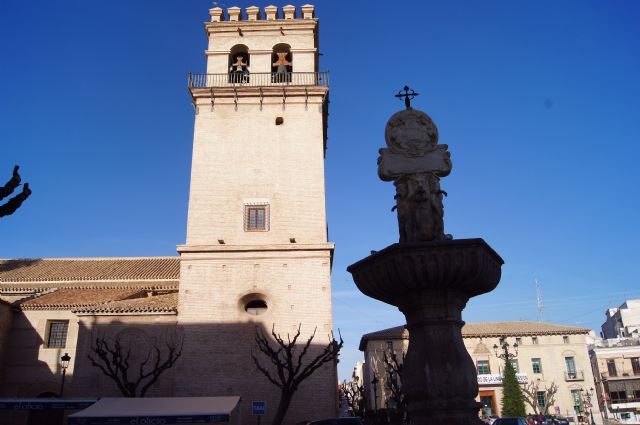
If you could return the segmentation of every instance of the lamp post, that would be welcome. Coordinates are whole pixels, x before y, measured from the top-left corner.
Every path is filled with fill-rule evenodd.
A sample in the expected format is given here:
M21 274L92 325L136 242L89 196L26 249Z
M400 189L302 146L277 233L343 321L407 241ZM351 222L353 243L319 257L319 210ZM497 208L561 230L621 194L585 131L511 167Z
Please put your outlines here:
M503 359L506 362L517 357L518 351L518 346L517 342L513 344L514 353L510 353L508 348L512 346L506 341L506 337L502 337L500 340L501 345L494 344L493 348L495 353L496 357ZM504 353L498 354L500 348Z
M374 398L374 411L378 412L377 411L377 384L379 381L376 374L374 372L374 376L371 382L372 386L373 384Z
M581 389L580 391L583 393L584 401L586 401L587 408L588 406L589 408L589 413L591 420L591 425L595 425L595 423L592 410L592 405L591 401L594 393L594 389L593 387L588 390Z
M71 358L67 353L66 353L60 358L62 371L62 377L60 391L60 396L62 399L64 388L64 386L66 374L66 369L68 368Z

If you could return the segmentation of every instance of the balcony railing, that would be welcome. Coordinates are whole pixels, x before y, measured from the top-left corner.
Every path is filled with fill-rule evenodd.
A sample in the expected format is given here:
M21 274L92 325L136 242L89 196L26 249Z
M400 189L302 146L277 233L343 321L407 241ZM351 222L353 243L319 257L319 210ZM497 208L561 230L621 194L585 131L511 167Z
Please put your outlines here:
M640 403L640 398L636 397L632 397L630 398L611 398L610 401L611 404L615 404L632 403Z
M248 73L232 72L221 74L189 74L189 79L188 84L189 88L214 88L237 87L280 86L329 86L329 72L302 72L280 73Z
M640 371L624 371L620 372L616 372L615 374L611 374L608 372L601 372L600 374L602 379L608 379L610 378L615 379L636 378L640 376Z
M572 371L570 372L565 372L565 381L583 381L584 379L584 373L581 371Z

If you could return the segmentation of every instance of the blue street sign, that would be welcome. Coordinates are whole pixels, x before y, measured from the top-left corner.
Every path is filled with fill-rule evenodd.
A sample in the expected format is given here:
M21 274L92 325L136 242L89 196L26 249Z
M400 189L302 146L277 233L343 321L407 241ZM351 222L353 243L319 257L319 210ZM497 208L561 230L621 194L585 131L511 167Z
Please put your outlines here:
M266 411L266 402L264 401L253 401L252 404L252 414L260 416L265 415Z

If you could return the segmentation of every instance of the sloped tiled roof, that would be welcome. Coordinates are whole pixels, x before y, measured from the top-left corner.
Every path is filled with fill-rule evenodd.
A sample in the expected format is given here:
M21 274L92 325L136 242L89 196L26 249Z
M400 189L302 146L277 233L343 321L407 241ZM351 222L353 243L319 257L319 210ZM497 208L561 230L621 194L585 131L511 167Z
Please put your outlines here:
M95 289L61 289L46 293L21 303L19 307L23 310L53 310L70 309L85 306L98 305L114 301L146 296L146 291L142 291L138 289Z
M389 339L387 340L396 339L408 339L409 336L408 331L404 325L402 325L366 334L362 336L362 339L373 340L378 340Z
M73 313L84 314L99 314L122 313L148 313L171 312L177 312L178 296L178 292L171 292L171 293L155 295L149 297L120 300L97 305L82 307L73 309Z
M589 333L591 329L579 327L538 322L522 321L517 321L513 322L489 322L467 323L462 328L462 338L477 337L523 336L534 335L550 335L585 334ZM381 340L404 339L409 338L408 330L403 326L398 326L386 329L366 334L362 336L359 347L360 351L364 351L367 341L372 340Z
M463 337L519 336L540 335L550 335L585 334L589 333L591 329L580 327L571 326L540 322L522 321L515 321L513 322L488 322L468 323L462 329Z
M8 283L65 282L107 281L122 281L179 280L179 257L152 257L124 258L76 258L54 259L0 259L0 284L4 285Z

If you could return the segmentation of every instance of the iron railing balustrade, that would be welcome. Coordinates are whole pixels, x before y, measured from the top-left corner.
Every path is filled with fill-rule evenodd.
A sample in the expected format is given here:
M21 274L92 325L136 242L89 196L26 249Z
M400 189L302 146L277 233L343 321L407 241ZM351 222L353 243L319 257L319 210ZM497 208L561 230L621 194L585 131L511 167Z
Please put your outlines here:
M282 86L329 86L329 72L324 72L301 72L279 73L264 73L234 72L219 74L189 74L188 88L214 88L237 87Z

